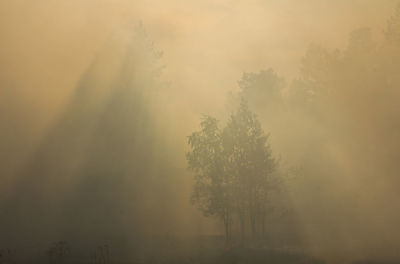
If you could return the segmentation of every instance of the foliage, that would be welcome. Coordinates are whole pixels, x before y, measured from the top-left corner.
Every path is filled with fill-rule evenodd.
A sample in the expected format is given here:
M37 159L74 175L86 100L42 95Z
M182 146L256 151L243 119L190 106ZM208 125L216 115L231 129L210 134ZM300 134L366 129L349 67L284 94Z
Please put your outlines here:
M268 136L264 133L256 116L249 110L246 102L242 100L238 110L232 114L224 129L219 129L217 120L209 116L204 116L200 124L202 130L192 133L188 140L191 150L187 155L189 167L195 174L195 183L192 196L192 200L206 216L214 215L221 218L225 225L225 231L228 241L231 236L231 229L234 216L238 217L240 221L242 238L244 234L245 219L249 218L254 236L258 226L263 226L263 220L267 211L267 199L270 188L274 185L272 181L277 164L272 155L268 142Z

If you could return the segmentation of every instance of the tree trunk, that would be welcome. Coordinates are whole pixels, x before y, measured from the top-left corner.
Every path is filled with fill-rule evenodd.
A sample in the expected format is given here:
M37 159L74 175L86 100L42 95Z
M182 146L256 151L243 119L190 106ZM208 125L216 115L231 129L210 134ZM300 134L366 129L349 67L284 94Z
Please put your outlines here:
M256 237L256 216L254 212L251 212L250 215L250 222L252 233L253 238L255 239Z
M230 215L228 211L228 209L225 213L224 217L223 217L225 229L225 241L227 246L231 245L230 244L231 238L231 222Z
M245 215L246 214L242 213L240 215L240 223L241 239L241 243L244 244L245 238Z
M262 237L264 240L265 236L265 213L262 213L261 219L262 231Z

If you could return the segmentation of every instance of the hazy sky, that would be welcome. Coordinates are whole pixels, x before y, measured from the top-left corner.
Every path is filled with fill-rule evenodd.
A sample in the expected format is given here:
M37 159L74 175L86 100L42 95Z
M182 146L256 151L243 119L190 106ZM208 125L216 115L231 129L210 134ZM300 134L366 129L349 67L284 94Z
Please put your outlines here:
M10 1L4 0L0 2L0 67L1 93L9 86L20 105L27 111L38 111L35 118L38 126L43 122L47 122L65 100L88 65L93 57L102 47L105 40L114 32L130 23L134 23L141 20L157 48L164 52L165 79L173 81L172 85L185 97L210 100L209 94L225 95L226 90L236 89L236 83L243 71L256 71L260 69L272 67L279 73L290 76L297 75L300 58L310 43L314 42L319 43L329 48L344 47L349 32L355 28L368 25L373 28L376 35L380 34L395 4L395 0L380 1L376 0L362 1L297 0L203 1L186 1L180 0L164 1L92 0L52 1L44 0L32 1L14 0Z

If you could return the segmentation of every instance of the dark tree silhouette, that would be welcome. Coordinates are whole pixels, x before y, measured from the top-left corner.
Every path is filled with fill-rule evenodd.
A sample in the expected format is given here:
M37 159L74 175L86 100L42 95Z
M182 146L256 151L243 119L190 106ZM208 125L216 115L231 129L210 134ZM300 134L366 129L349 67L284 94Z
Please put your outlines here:
M206 115L201 122L201 130L197 132L192 133L188 141L191 148L191 152L187 153L187 159L189 164L189 168L195 173L195 178L196 182L192 194L192 202L198 205L199 209L207 216L213 215L220 217L223 221L225 228L225 234L227 242L231 239L231 229L233 209L232 198L232 177L226 172L221 137L221 132L218 127L218 123L216 119Z
M189 144L192 150L186 154L190 168L195 174L195 183L192 200L206 216L212 215L220 217L224 221L226 241L229 242L231 238L232 223L235 215L239 219L242 240L245 235L245 224L248 217L253 236L264 230L264 222L267 209L267 199L270 188L274 185L273 180L277 163L272 156L270 148L267 142L268 137L263 131L260 124L255 115L248 108L246 103L242 99L239 109L232 115L224 129L220 130L216 119L209 116L204 117L201 123L201 130L189 136Z

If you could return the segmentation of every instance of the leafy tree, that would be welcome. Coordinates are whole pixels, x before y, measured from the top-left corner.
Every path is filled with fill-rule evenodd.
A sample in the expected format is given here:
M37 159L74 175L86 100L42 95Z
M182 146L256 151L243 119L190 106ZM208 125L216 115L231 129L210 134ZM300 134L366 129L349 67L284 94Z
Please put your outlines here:
M223 152L223 148L221 140L221 132L218 127L218 123L216 119L206 115L201 122L201 130L197 132L192 133L188 141L191 148L191 152L187 153L187 159L189 164L189 168L195 173L195 183L192 196L192 202L198 205L199 209L207 216L213 215L220 217L223 221L225 228L225 232L227 243L231 237L232 211L232 183L230 175L226 174Z
M209 116L204 117L200 125L202 129L188 137L191 150L187 155L189 167L195 174L195 183L193 191L192 200L206 216L212 215L220 217L224 221L227 243L231 238L232 223L235 215L239 220L242 239L244 238L246 221L248 217L254 237L263 223L267 209L267 198L277 164L267 143L268 136L263 131L260 124L255 115L248 108L247 104L242 100L239 109L233 113L224 129L220 130L216 119Z
M235 207L239 217L241 229L242 238L244 237L245 229L245 217L248 215L253 236L257 235L257 225L263 226L263 222L267 209L267 198L270 186L272 187L272 176L277 164L272 156L270 148L267 143L268 137L262 129L261 125L256 116L248 109L247 105L243 99L237 112L233 114L223 132L222 138L224 149L224 155L227 162L227 167L230 174L233 175L233 180L235 193L234 197Z

